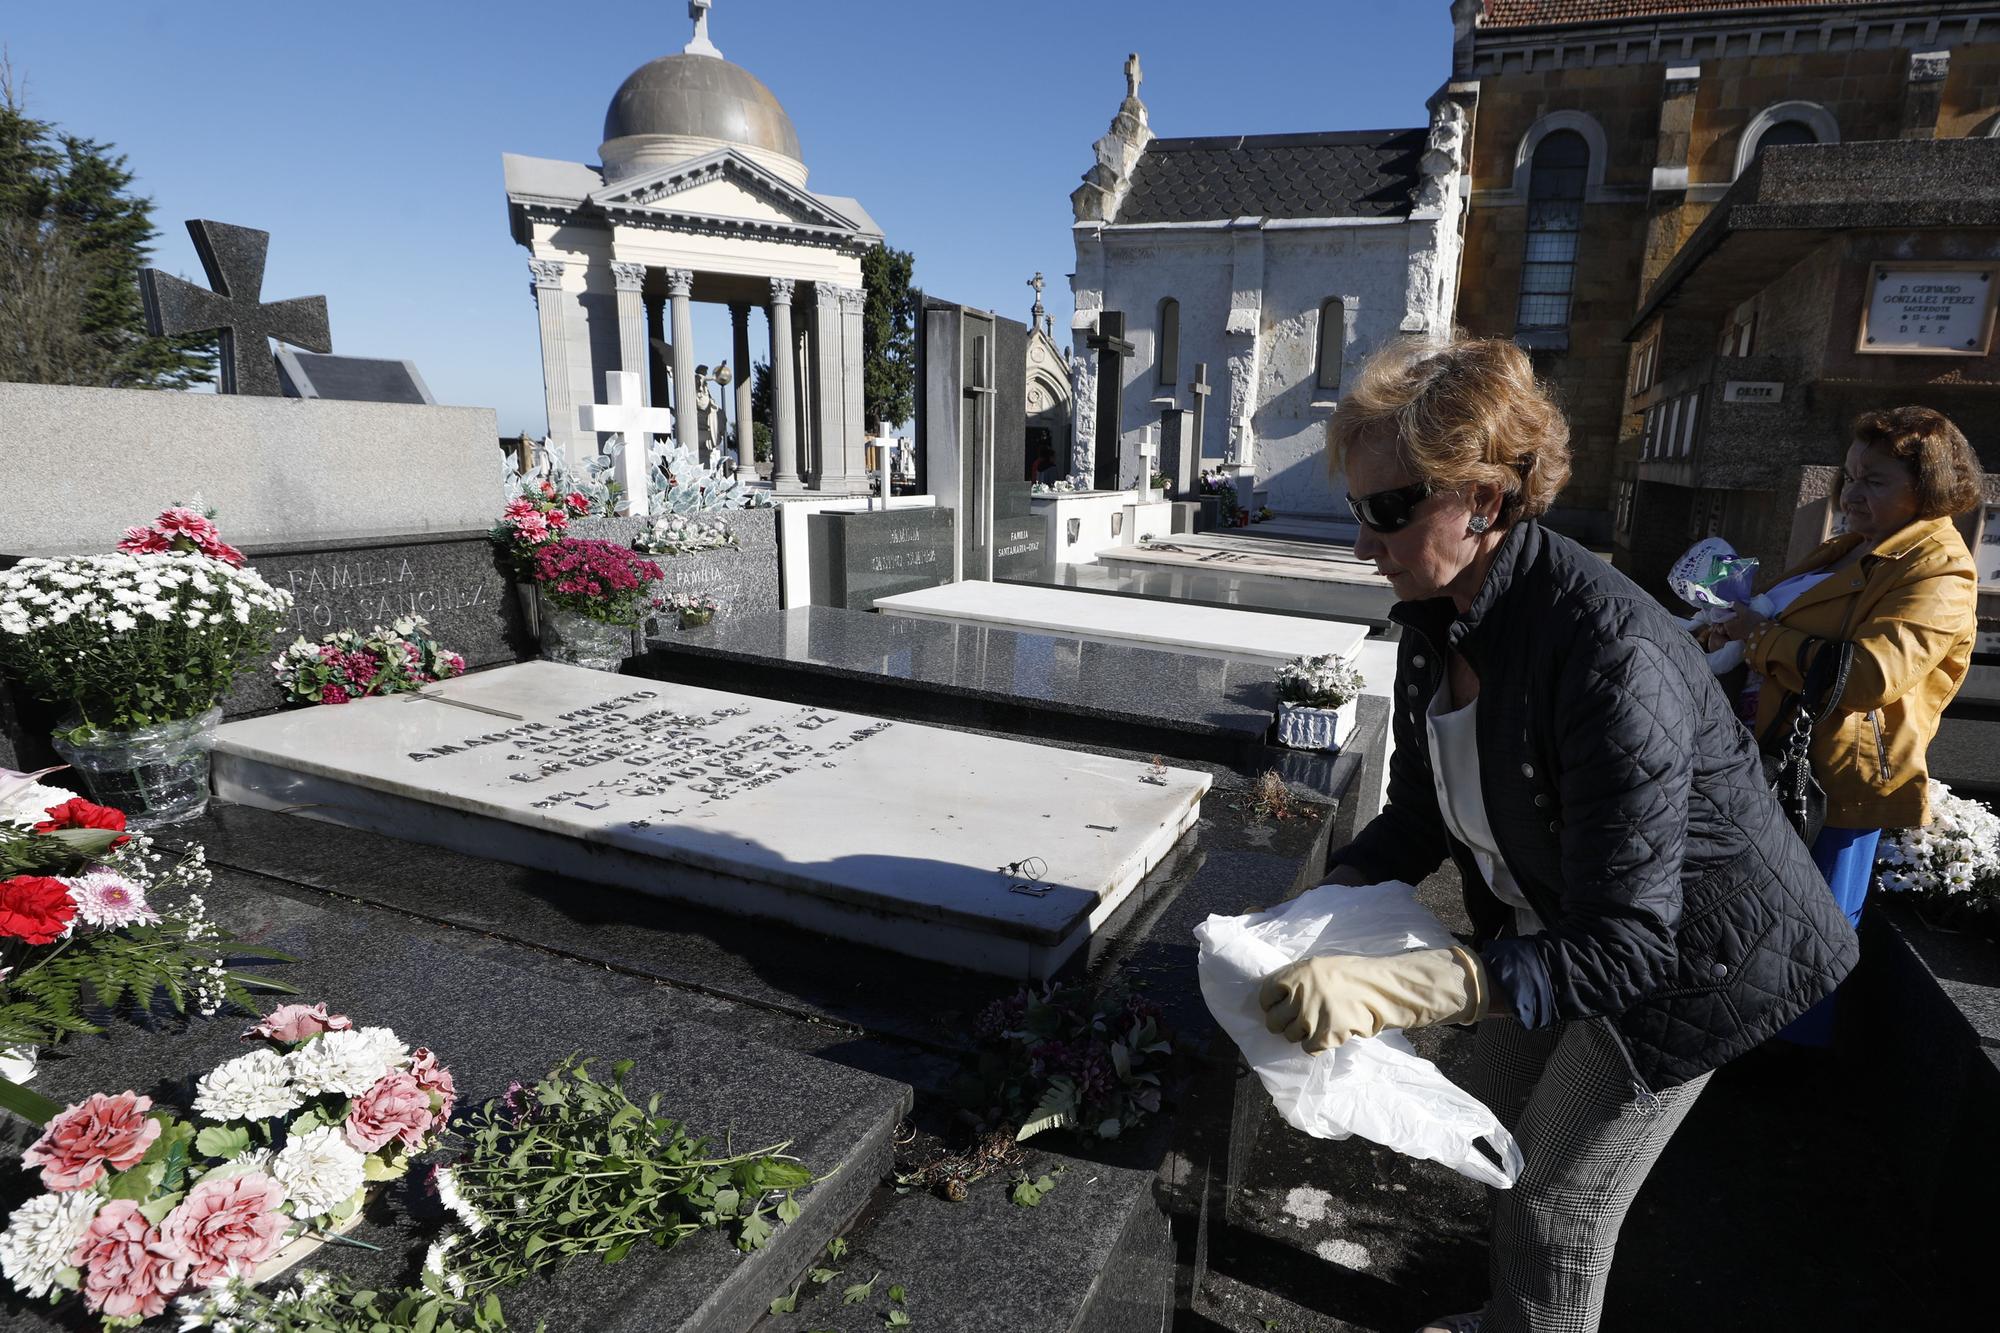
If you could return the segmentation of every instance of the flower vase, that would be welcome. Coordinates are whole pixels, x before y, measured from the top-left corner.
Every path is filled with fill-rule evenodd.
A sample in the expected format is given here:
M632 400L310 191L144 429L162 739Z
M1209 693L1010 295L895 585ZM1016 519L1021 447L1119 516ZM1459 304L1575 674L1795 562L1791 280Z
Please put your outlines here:
M1351 699L1336 708L1321 708L1283 702L1278 704L1278 737L1281 744L1290 748L1338 753L1351 734L1358 718L1358 699Z
M279 1278L309 1258L329 1242L327 1236L343 1236L361 1224L368 1203L375 1198L380 1186L371 1184L367 1187L363 1202L344 1220L323 1230L322 1234L303 1233L287 1240L280 1249L258 1266L251 1280L254 1285L261 1285Z
M199 817L206 809L210 792L210 747L223 710L218 706L197 716L131 729L89 728L73 714L51 736L54 748L83 779L95 801L125 812L128 830L145 831Z
M629 626L608 624L578 612L559 608L543 596L539 600L540 656L545 660L571 664L598 671L617 672L632 653L633 629Z
M530 636L539 639L540 633L539 611L540 599L536 586L530 582L516 582L513 587L522 612L523 620Z
M702 609L700 610L687 610L679 612L679 627L683 630L704 626L712 622L715 613L711 610Z

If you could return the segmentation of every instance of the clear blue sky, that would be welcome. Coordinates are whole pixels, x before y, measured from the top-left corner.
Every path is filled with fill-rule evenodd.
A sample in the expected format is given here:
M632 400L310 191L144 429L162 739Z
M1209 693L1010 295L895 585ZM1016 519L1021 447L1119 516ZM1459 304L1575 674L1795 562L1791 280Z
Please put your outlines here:
M594 162L608 98L637 65L681 48L691 31L684 0L585 0L567 5L506 0L347 0L330 6L218 0L176 5L144 0L0 0L0 31L30 113L123 151L156 206L160 266L198 279L201 270L181 221L201 216L273 232L265 299L326 293L336 352L413 358L440 402L495 407L503 433L544 432L539 353L525 255L508 237L499 160L503 152ZM915 252L918 284L933 294L1025 319L1032 272L1048 276L1047 306L1066 326L1072 254L1068 200L1121 99L1125 53L1140 51L1152 128L1162 136L1359 129L1423 124L1425 100L1449 74L1447 0L999 0L715 0L710 35L726 56L766 81L795 120L815 191L861 198L895 246ZM727 358L727 315L698 309L698 360Z

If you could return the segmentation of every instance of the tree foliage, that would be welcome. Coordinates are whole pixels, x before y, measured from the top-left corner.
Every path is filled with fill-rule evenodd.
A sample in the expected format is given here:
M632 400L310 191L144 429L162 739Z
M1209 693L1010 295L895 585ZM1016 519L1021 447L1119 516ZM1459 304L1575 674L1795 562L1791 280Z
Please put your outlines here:
M145 329L138 274L150 258L157 233L151 221L152 200L132 192L133 174L110 146L59 131L54 125L27 115L6 66L0 64L0 379L108 387L182 388L214 379L214 337L152 338Z
M866 296L863 319L864 383L864 420L871 431L882 420L897 424L910 420L914 411L916 297L913 290L914 257L911 253L884 246L869 250L862 257L863 284Z

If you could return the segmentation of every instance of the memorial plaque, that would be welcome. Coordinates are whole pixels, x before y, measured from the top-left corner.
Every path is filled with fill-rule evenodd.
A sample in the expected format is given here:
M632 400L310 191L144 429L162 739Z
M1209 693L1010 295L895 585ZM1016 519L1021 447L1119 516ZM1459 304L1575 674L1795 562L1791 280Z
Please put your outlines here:
M1994 264L1937 262L1923 265L1873 264L1869 278L1868 301L1859 333L1857 352L1869 354L1984 356L1991 346L1995 309Z
M708 906L998 975L1042 980L1060 968L1198 818L1209 775L1098 756L537 661L457 679L421 696L378 698L230 723L218 729L212 761L218 797ZM1017 870L1035 857L1035 875Z
M1752 381L1726 381L1724 388L1724 402L1731 404L1776 404L1783 400L1784 383L1780 382Z
M808 516L808 540L811 551L812 604L864 611L872 609L877 598L935 586L951 581L955 524L953 511L947 508L915 507L890 510L836 511Z
M274 587L289 591L295 600L289 619L279 630L272 655L299 636L317 643L325 634L345 629L367 631L406 615L423 615L433 636L449 649L465 656L469 668L516 662L535 653L537 644L523 607L490 539L483 534L461 534L445 537L416 537L247 548L248 565ZM242 674L224 702L227 716L282 707L285 700L260 662Z
M286 397L431 405L436 402L412 361L299 352L281 344L276 354L280 388Z
M1025 482L1000 482L995 487L995 500L992 577L996 580L1046 581L1049 573L1048 524L1046 517L1033 512L1031 486Z

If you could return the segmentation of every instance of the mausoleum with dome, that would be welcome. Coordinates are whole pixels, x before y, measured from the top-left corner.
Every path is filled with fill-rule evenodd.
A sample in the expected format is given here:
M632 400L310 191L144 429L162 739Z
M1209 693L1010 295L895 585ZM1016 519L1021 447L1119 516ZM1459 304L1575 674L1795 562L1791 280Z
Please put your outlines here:
M690 0L694 36L682 51L651 60L631 73L610 98L596 165L505 153L503 167L511 234L527 251L538 313L551 446L574 458L595 452L596 441L579 427L579 407L607 401L607 375L624 370L644 375L646 402L673 411L677 438L693 447L698 438L691 303L724 303L731 311L736 423L749 420L752 308L764 311L771 366L775 488L864 494L861 255L884 239L868 212L853 198L813 193L797 130L775 94L752 73L725 59L707 34L709 0Z

